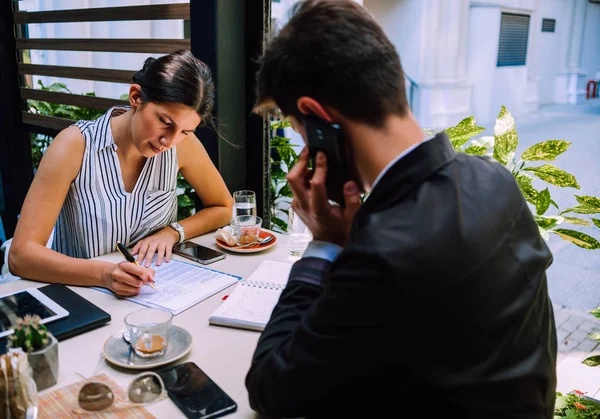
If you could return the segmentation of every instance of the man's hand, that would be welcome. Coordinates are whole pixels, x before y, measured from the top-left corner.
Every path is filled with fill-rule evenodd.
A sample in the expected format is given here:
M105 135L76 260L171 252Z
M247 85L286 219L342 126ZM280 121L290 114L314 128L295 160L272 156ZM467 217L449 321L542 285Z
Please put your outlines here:
M169 226L167 226L156 233L141 240L136 243L132 250L132 255L138 255L138 263L143 266L149 267L153 259L155 254L157 255L156 266L160 266L164 258L166 262L169 262L172 255L172 246L177 243L179 239L179 234Z
M299 157L298 161L289 172L286 178L293 193L292 209L296 212L312 232L314 240L322 240L344 246L347 240L354 217L360 205L360 195L356 183L352 181L347 182L344 187L345 208L331 205L327 197L326 182L327 169L326 156L321 151L317 155L314 172L308 169L309 154L306 146Z

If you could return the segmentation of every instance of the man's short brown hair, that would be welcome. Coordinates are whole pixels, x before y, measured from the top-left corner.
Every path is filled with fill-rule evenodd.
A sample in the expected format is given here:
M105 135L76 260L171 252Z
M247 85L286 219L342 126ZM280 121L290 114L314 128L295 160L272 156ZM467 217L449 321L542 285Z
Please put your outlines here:
M259 61L260 67L256 76L257 109L264 109L271 104L277 106L284 115L301 116L296 104L299 97L310 96L324 105L330 106L349 118L380 127L388 114L403 116L407 113L408 105L406 98L404 75L398 54L381 27L362 6L350 0L306 0L298 3L293 10L290 20L267 45Z

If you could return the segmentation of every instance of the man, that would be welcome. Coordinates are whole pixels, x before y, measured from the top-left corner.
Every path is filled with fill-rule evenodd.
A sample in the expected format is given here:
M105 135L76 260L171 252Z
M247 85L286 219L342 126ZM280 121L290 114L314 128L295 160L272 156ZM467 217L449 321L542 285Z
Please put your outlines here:
M306 148L287 177L294 194L292 206L315 236L302 258L294 264L289 281L257 345L246 381L251 407L263 415L277 417L439 418L452 416L483 419L552 418L556 384L556 335L552 307L548 296L545 272L553 258L511 173L490 159L455 152L444 132L428 139L408 108L400 59L390 41L364 8L349 0L308 0L299 4L289 22L266 47L257 76L258 111L277 107L306 141L303 119L308 114L340 125L349 151L345 161L356 179L344 185L345 207L329 204L325 183L328 162L320 152L312 173ZM360 190L370 192L365 202L360 205Z

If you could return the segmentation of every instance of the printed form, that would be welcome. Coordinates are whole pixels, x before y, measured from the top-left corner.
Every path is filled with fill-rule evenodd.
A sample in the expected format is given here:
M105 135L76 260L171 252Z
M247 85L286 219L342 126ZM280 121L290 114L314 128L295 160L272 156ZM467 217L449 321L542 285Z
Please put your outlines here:
M175 315L206 299L229 286L240 281L240 277L206 268L198 265L172 259L169 263L163 262L160 266L150 265L156 272L154 277L156 290L148 286L143 286L141 291L136 297L127 297L128 300L152 307L161 307L169 310ZM113 294L110 290L103 288L95 288L101 291Z

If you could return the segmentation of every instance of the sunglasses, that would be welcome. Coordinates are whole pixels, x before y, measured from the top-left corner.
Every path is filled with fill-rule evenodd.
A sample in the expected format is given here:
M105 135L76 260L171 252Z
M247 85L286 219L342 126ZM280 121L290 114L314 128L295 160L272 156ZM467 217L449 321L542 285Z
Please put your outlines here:
M80 390L78 396L78 407L73 409L74 412L82 414L89 413L93 414L96 413L144 406L167 398L167 394L164 383L160 376L153 372L144 372L134 377L128 387L126 395L127 399L125 402L117 401L115 392L109 385L92 379L87 380Z

